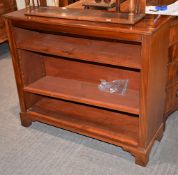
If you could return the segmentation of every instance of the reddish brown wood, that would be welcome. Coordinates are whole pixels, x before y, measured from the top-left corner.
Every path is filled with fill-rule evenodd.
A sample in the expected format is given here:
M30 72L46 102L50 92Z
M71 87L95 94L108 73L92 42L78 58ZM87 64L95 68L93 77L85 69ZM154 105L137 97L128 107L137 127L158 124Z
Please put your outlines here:
M107 1L107 0L103 1L91 0L87 0L82 2L84 3L82 5L86 8L90 8L94 7L100 9L104 8L105 9L109 9L115 7L115 5L116 1L114 0L108 0L108 1L108 3L104 2L106 1Z
M90 62L80 62L69 59L58 57L51 57L45 56L44 59L45 68L46 72L46 75L56 77L61 77L69 79L74 79L86 82L97 84L99 83L101 79L108 81L112 81L114 79L129 79L129 89L131 89L138 92L140 87L139 88L140 80L140 72L135 70L135 71L131 69L114 67L108 65L98 64L96 65Z
M134 14L133 10L131 13L112 13L104 11L98 10L83 9L63 8L45 8L41 7L36 10L28 11L25 14L25 15L30 16L34 16L52 18L67 19L81 21L93 21L105 23L125 24L135 24L145 16L145 14Z
M27 127L28 127L32 124L32 120L30 118L26 117L26 113L21 112L20 115L21 122L22 126Z
M40 79L29 85L24 88L25 91L37 94L53 97L76 102L97 106L120 111L127 112L135 114L139 114L139 110L138 108L139 104L138 100L139 96L138 92L130 89L128 89L126 94L123 97L122 95L110 94L103 92L98 89L98 84L100 84L100 81L96 84L77 80L61 78L57 77L45 76L46 77Z
M168 59L169 57L167 68L168 73L167 76L167 80L166 93L167 91L166 100L165 116L164 120L166 121L167 117L173 112L178 109L178 94L177 96L178 88L177 84L178 80L178 18L174 18L172 21L171 25L169 43L169 54Z
M141 79L142 83L141 96L141 107L143 108L141 111L141 117L142 115L140 122L142 123L141 126L145 126L143 127L145 128L140 128L140 133L142 136L141 138L140 136L141 141L144 146L148 145L159 127L162 125L163 121L163 117L164 109L163 107L165 103L165 88L161 88L166 86L166 65L168 61L168 49L169 39L168 37L164 37L165 33L169 33L169 28L170 28L169 24L161 28L157 33L157 35L155 35L151 38L147 36L144 37L143 42L143 55L145 55L144 63L142 71ZM142 131L146 128L144 127L146 126L151 129L147 129L147 133ZM142 139L143 136L144 137L145 137L144 143ZM160 97L158 99L155 94L156 94ZM160 43L164 43L160 47ZM160 61L161 59L162 64L161 66ZM158 107L157 104L161 104ZM141 122L145 122L145 124L144 124ZM145 134L144 136L141 134ZM149 82L148 84L146 83ZM148 98L143 98L146 97ZM148 115L147 117L145 116Z
M144 167L146 166L149 160L149 156L147 152L146 154L140 154L138 158L137 156L135 159L135 163Z
M166 93L166 97L165 114L164 121L166 121L167 117L173 112L178 109L178 103L177 99L178 99L177 95L178 87L177 89L177 84L178 70L177 61L176 61L178 58L178 19L177 17L172 19L171 24L169 40L168 58L167 73L167 78ZM176 1L177 0L164 0L152 1L148 0L147 3L150 5L165 5L170 4Z
M61 127L65 129L73 130L78 133L95 136L96 135L104 137L108 139L112 139L122 143L127 143L134 146L138 145L138 117L130 116L124 114L120 114L116 112L112 112L78 104L76 104L59 100L56 100L48 98L43 98L43 99L31 107L27 114L31 114L36 116L36 118L42 118L39 120L44 120L43 117L44 115L47 119L50 124L53 121L58 122Z
M17 9L16 5L16 1L14 0L0 0L0 43L1 43L7 40L7 34L6 34L4 22L2 16L3 14L13 11Z
M148 16L143 20L133 26L126 25L104 24L93 22L37 17L33 17L29 18L24 15L24 10L6 15L6 21L13 61L22 113L21 116L22 125L26 126L30 125L32 121L39 121L85 135L120 146L125 150L131 152L136 158L136 163L145 166L149 159L149 154L152 146L155 140L159 140L162 136L164 125L163 119L165 103L166 72L168 60L169 37L168 33L172 31L170 28L173 19L165 16L159 18L156 24L151 24L152 16ZM108 80L125 78L129 78L130 83L128 87L128 90L124 96L99 91L97 87L100 77ZM170 54L175 55L175 48L173 53Z
M141 69L141 47L138 43L134 43L130 44L119 42L115 40L93 40L93 38L86 37L80 38L77 35L73 37L66 36L61 34L57 35L51 34L45 34L33 31L18 28L14 28L15 37L16 39L17 47L23 49L27 49L33 51L49 54L61 56L68 57L72 59L78 59L103 63L127 67ZM31 34L35 38L31 41ZM128 56L127 52L131 53Z
M145 16L145 12L146 0L140 0L135 2L134 0L126 1L122 2L122 9L124 9L124 11L120 9L120 1L116 1L116 3L105 0L105 1L100 2L81 0L82 6L80 6L80 10L75 8L64 8L58 9L60 8L54 9L56 8L39 8L34 11L35 10L28 10L26 14L26 15L33 16L38 16L60 18L68 19L83 20L102 22L112 23L127 24L135 24ZM59 1L59 6L62 7L66 6L71 3L70 2L69 0L61 0L63 1ZM107 11L104 12L100 10L93 10L99 7L107 9L108 8L110 8L109 11L114 11L118 13L107 13ZM41 4L45 4L45 5L42 6L46 6L46 1L47 0L41 0ZM91 6L92 10L88 10ZM126 6L127 10L125 10L125 6ZM125 4L127 1L126 5Z
M45 76L46 73L45 72L44 64L42 59L43 57L41 55L30 52L29 52L22 50L18 50L19 59L20 67L21 65L21 70L22 78L24 86L28 85ZM31 71L32 70L34 71ZM29 73L30 72L32 73Z
M47 6L47 1L45 0L39 0L40 4L40 6Z

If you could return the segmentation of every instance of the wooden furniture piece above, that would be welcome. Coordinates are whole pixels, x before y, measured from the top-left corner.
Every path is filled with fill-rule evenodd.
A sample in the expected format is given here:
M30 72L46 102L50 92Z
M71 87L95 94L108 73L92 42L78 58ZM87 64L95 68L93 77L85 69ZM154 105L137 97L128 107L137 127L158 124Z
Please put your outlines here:
M175 18L172 18L170 30L169 39L168 58L167 70L167 74L166 93L166 101L165 110L164 121L166 121L166 120L171 113L177 110L178 110L178 17L173 17ZM148 5L168 5L175 2L177 0L159 0L155 1L149 0L147 2Z
M168 49L170 54L172 54L171 58L177 59L177 45L172 48L173 43L177 43L177 24L173 18L164 16L159 18L155 24L153 22L155 17L149 15L135 25L123 25L75 20L62 19L38 17L29 17L25 15L26 11L22 10L6 15L6 23L13 59L14 68L20 102L21 110L20 114L22 125L28 127L33 122L37 121L49 124L104 141L121 147L135 156L136 163L143 166L147 164L149 157L149 153L155 140L160 140L163 134L164 124L165 91L168 56ZM110 81L120 79L129 79L129 84L126 94L123 96L100 91L98 88L101 78ZM171 37L168 35L171 31Z
M165 117L165 121L169 115L170 114L176 110L178 109L178 16L176 19L175 17L171 24L171 29L169 43L169 49L167 69L167 75L166 96L166 100Z
M26 0L26 4L27 10L26 15L31 16L36 16L47 17L52 18L50 17L59 18L63 18L77 20L91 21L100 22L106 22L124 24L134 24L140 20L145 16L145 10L146 0L134 1L136 0L127 0L123 2L127 2L127 7L128 5L127 11L122 11L120 7L121 6L120 1L121 0L116 0L115 4L115 8L112 7L110 12L107 11L108 6L107 4L109 3L103 2L101 8L106 8L106 10L104 11L96 9L90 9L86 10L87 6L88 9L91 4L89 5L90 1L89 0L86 4L86 1L82 1L82 6L86 6L84 8L76 9L75 7L74 9L68 8L69 9L63 8L58 9L52 8L48 8L40 6L39 7L39 0L35 0L31 1L30 0ZM98 2L93 1L92 3L92 7L93 7L93 3L99 4ZM36 7L35 8L35 4L38 4ZM36 3L34 2L37 1Z
M1 43L7 40L7 36L6 34L4 22L1 16L6 13L13 11L17 9L16 4L16 0L0 0L0 43Z

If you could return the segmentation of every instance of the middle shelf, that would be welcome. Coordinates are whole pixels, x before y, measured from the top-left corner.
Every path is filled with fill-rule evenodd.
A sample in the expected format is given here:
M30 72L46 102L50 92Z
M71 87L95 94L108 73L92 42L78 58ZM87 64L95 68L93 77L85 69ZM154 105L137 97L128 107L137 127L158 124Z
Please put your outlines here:
M75 61L67 58L50 56L28 51L22 50L18 50L18 51L22 76L24 90L27 92L56 98L85 104L128 113L133 114L139 115L139 108L140 86L140 73L141 72L126 68L100 64L88 62L79 61ZM115 80L128 80L128 86L125 95L120 95L116 93L102 92L98 87L101 80L105 80L108 82Z
M107 92L100 91L97 84L89 82L85 82L83 81L64 78L59 77L45 76L34 82L25 87L24 90L27 92L48 96L76 102L102 107L115 110L126 112L134 114L139 114L139 93L136 91L128 89L125 95L124 96L116 94L111 94Z

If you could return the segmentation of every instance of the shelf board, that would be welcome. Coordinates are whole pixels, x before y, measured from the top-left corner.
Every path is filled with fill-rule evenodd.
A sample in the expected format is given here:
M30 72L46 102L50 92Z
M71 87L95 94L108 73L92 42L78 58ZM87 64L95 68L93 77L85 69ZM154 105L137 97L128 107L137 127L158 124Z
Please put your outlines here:
M110 41L94 40L90 39L73 37L58 35L49 34L45 33L45 34L33 31L26 30L17 28L14 28L15 34L17 34L17 48L36 52L69 58L73 59L77 59L94 62L113 65L116 66L120 66L137 69L141 69L141 63L142 65L141 56L141 46L136 44L129 44L123 43L116 41ZM18 38L18 33L21 33L21 39Z
M48 98L44 98L38 102L31 107L27 112L30 116L32 120L42 122L62 128L91 137L108 142L127 144L134 146L138 146L138 117L134 117L126 115L122 115L116 112L111 112L106 110L102 110L78 104L76 104Z
M125 95L123 96L115 93L111 94L107 92L100 91L98 88L98 84L76 80L63 78L48 76L46 76L32 83L25 87L24 88L25 91L33 93L57 98L86 104L105 108L129 113L138 115L139 113L139 92L134 90L128 89L127 90Z

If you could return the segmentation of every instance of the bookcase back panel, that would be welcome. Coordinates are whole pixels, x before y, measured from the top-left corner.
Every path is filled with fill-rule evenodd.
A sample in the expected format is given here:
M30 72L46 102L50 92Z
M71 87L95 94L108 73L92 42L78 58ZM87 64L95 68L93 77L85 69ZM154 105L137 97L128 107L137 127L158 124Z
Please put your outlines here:
M44 60L46 75L50 76L54 76L66 78L73 79L95 83L100 83L100 80L113 81L113 80L128 79L129 81L129 89L131 89L139 91L140 79L140 72L134 71L124 68L98 64L93 64L90 62L79 62L64 58L46 57L45 56Z
M24 83L24 85L27 85L45 76L45 71L43 59L43 56L39 54L19 49L18 51L20 66L22 77L22 79Z

